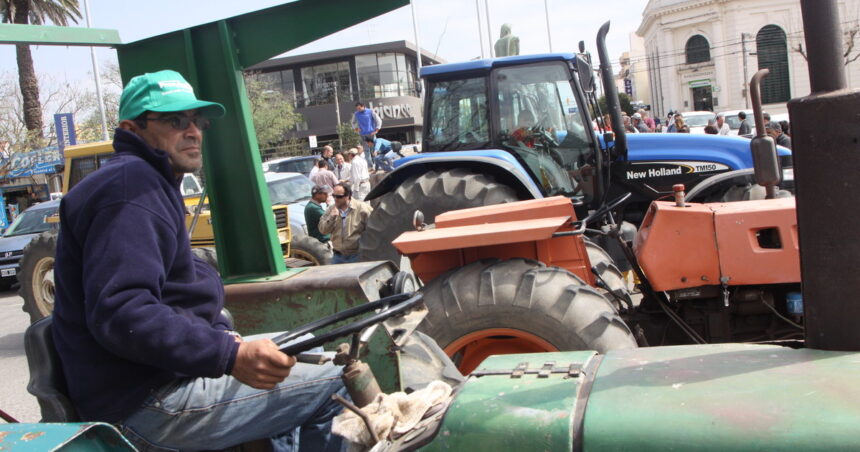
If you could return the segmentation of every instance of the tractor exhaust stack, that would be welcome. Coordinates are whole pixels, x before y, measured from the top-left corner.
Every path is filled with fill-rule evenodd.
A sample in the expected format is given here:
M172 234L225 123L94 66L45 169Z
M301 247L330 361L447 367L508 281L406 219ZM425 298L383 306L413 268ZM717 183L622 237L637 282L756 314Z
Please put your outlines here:
M860 181L855 176L860 173L860 135L857 131L856 119L860 114L860 92L845 89L842 35L836 0L801 0L812 95L791 100L788 104L793 134L794 160L806 343L807 347L827 350L860 351L860 330L857 325L860 315L860 279L850 273L860 266L860 241L851 238L851 231L860 230L860 216L857 212L855 196L860 190Z

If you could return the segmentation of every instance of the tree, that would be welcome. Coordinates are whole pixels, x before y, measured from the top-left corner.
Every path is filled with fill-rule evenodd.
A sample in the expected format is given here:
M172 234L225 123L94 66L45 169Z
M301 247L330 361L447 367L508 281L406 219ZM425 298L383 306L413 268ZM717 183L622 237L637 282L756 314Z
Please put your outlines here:
M108 132L112 137L112 128L118 126L119 99L123 88L119 68L117 62L110 62L105 65L100 72L102 85L103 103ZM95 91L87 91L80 101L83 112L80 119L76 118L77 141L82 142L98 141L103 140L101 122L101 117L98 106L98 97Z
M630 98L627 94L623 93L618 93L621 110L629 115L631 115L635 112L631 102ZM607 114L609 112L605 95L598 98L598 104L603 114Z
M855 49L856 44L856 40L860 35L860 22L855 21L852 25L843 30L843 65L846 66L860 58L860 50ZM807 61L808 57L801 41L797 45L791 48L795 52L799 53Z
M284 143L287 138L287 133L303 120L302 115L296 112L292 101L286 98L283 92L279 89L270 85L259 73L250 73L245 75L245 83L249 102L251 106L253 122L258 143L261 149L274 147Z
M354 127L349 123L340 123L337 127L337 132L340 140L342 144L342 149L347 149L355 147L359 144L360 138L359 133L355 131Z
M70 20L75 23L82 17L77 0L0 0L0 19L5 23L42 25L48 22L61 26L67 26ZM19 84L23 102L23 117L30 140L33 145L39 144L43 137L42 111L39 96L39 87L29 46L24 44L17 44L16 50Z

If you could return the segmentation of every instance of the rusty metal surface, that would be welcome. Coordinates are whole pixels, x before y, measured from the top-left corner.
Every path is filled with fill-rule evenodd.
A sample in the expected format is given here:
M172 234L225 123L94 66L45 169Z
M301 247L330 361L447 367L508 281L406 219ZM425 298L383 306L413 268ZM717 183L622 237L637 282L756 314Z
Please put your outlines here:
M63 451L67 452L80 451L107 451L116 452L136 450L120 433L116 428L111 425L103 423L57 423L23 424L0 424L0 451L8 452L17 451Z
M604 357L593 386L585 417L584 449L589 451L630 450L648 451L681 450L714 451L766 450L771 451L798 450L860 450L860 354L748 344L718 344L712 345L643 348L608 352Z

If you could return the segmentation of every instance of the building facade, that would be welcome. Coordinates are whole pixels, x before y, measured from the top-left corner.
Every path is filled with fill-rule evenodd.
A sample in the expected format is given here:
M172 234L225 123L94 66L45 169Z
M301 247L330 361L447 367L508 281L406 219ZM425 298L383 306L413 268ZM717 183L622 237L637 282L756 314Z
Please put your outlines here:
M650 0L643 12L643 18L637 33L645 42L643 54L631 50L630 60L647 63L641 70L647 73L647 86L636 88L650 90L652 109L662 118L669 110L680 111L703 110L720 111L752 108L747 83L754 73L761 68L768 68L771 74L762 81L762 97L765 110L775 114L787 112L786 102L792 98L808 95L810 91L804 50L805 44L799 0ZM860 33L856 33L860 0L843 0L839 2L842 25L846 36L857 40L855 48L860 48ZM854 49L846 58L845 69L849 87L860 87L860 63L850 60L859 54Z
M349 123L355 110L355 103L360 102L378 113L383 122L379 137L409 143L420 142L422 118L421 84L416 71L416 46L406 40L272 59L247 69L273 89L279 89L305 119L290 135L301 139L316 136L320 144L337 141L337 123ZM422 51L422 65L438 64L441 60Z

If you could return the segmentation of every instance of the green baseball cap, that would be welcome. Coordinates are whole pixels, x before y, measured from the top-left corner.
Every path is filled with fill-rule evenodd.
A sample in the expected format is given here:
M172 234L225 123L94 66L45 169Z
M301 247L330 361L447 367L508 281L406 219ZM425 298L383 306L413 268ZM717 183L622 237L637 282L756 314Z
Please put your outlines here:
M152 73L147 73L132 78L123 90L120 101L119 119L123 120L136 118L146 111L161 112L174 112L197 109L206 117L219 117L224 115L225 111L224 107L218 103L199 100L195 96L193 88L178 72L170 70L163 70Z

